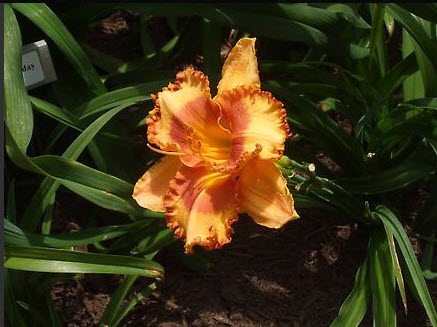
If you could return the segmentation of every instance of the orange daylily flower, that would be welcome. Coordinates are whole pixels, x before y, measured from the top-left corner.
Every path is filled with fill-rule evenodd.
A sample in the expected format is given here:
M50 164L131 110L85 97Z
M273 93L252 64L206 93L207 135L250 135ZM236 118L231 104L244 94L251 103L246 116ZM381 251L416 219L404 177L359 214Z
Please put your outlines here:
M258 224L272 228L279 228L289 221L299 217L294 208L294 200L287 187L285 179L274 163L283 155L285 141L290 133L283 104L274 98L269 92L261 91L257 59L255 53L255 38L244 38L239 40L228 56L222 70L222 78L218 85L218 95L211 99L208 78L200 72L190 67L177 74L177 81L153 96L155 106L147 120L149 142L156 146L148 145L152 150L166 155L146 172L135 185L133 196L140 206L156 211L164 211L168 227L174 229L176 236L184 240L186 253L192 253L193 245L199 245L207 249L217 249L230 242L233 231L230 225L238 219L238 213L248 213Z

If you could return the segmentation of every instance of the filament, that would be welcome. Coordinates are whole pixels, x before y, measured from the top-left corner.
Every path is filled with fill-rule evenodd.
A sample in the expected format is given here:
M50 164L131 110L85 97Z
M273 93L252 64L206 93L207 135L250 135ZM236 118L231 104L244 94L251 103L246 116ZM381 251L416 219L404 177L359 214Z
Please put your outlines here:
M181 152L171 151L167 151L159 149L154 147L148 143L147 144L148 148L155 152L162 154L169 155L178 156L185 155L185 153Z

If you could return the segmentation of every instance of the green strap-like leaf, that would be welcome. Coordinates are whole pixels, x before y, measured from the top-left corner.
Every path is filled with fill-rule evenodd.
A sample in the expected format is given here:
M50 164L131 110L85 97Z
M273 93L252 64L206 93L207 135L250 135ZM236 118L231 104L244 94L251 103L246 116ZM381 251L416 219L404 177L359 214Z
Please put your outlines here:
M310 45L323 45L327 43L327 36L319 30L311 26L275 15L272 15L263 13L247 12L233 6L229 6L217 4L205 4L201 6L190 4L155 4L121 3L117 5L121 8L128 9L143 14L148 14L158 16L191 16L194 14L205 18L219 25L239 28L254 34L275 39L294 41L300 41ZM258 22L263 21L262 27Z
M106 113L100 117L83 132L79 136L69 147L62 156L69 158L76 159L97 133L112 117L123 109L123 107L118 107ZM10 149L8 153L13 162L24 169L52 177L51 175L32 161L32 159L26 156L15 147L15 141L12 137L6 140L7 149ZM21 224L25 229L34 230L36 227L41 216L45 210L45 207L41 207L41 198L32 198L32 199L23 216ZM49 185L45 186L44 185L45 191L51 191L47 193L40 193L46 200L45 204L48 205L52 197L58 186L55 184L55 180L45 182ZM6 124L6 134L8 137L8 127ZM38 211L33 211L37 208L41 209Z
M364 154L361 148L354 139L348 136L340 126L326 113L317 108L315 104L304 97L294 94L275 81L268 81L263 85L280 99L288 104L290 108L293 108L293 113L289 119L292 127L295 127L306 140L316 145L321 149L338 164L349 174L359 174L364 165Z
M173 243L176 239L172 230L161 226L156 229L151 229L153 230L138 243L131 252L133 254L149 254L159 250Z
M436 169L435 164L426 152L421 154L416 154L402 163L377 174L354 178L342 179L337 180L336 183L341 186L349 192L353 194L379 194L389 192L406 187L422 179L432 173Z
M10 132L16 141L18 148L25 154L32 136L33 130L33 115L31 106L24 83L21 69L22 59L22 51L21 36L18 24L14 13L9 4L4 4L4 83L5 123L9 126Z
M125 316L130 312L135 305L139 303L148 296L154 291L156 290L156 284L152 283L144 289L137 292L136 293L126 304L121 307L113 321L111 327L117 327Z
M318 177L307 179L297 174L293 173L293 169L285 169L285 173L289 180L290 188L299 186L299 192L307 192L312 196L316 197L316 203L321 200L328 203L329 205L339 209L352 219L368 222L365 215L366 209L365 204L359 199L347 192L337 184L328 179Z
M51 199L51 193L56 191L57 187L56 183L61 183L76 192L80 195L105 208L111 209L130 214L141 215L144 213L131 199L129 190L133 186L115 177L98 171L75 162L66 158L77 158L79 155L100 129L116 114L122 110L125 106L119 106L107 112L100 117L85 130L70 146L63 155L65 158L55 156L45 156L33 158L29 158L19 151L13 139L8 132L8 127L6 124L6 143L9 155L16 164L25 169L48 176L55 179L44 182L48 185L41 186L40 191L32 199L24 214L21 226L28 230L34 230L36 227L41 216ZM123 193L126 198L123 198L115 194L111 193L111 190L119 194ZM86 182L87 185L78 184L78 182Z
M385 4L381 3L374 3L369 5L371 9L372 23L372 27L370 35L370 43L369 47L370 53L369 63L372 64L375 57L378 55L377 63L379 64L381 72L381 76L385 76L386 65L386 57L381 56L381 52L380 45L384 42L383 37L383 22L385 10Z
M114 293L112 294L111 299L105 310L100 322L99 327L109 326L114 327L113 321L117 318L118 312L127 294L139 276L135 275L130 275L132 276L127 276Z
M416 107L420 107L426 109L428 109L437 110L437 98L435 97L427 97L429 98L416 99L406 102L399 105L412 105Z
M397 283L404 307L405 311L406 314L407 312L407 300L405 291L405 287L403 278L401 268L396 250L396 248L393 234L387 229L385 228L389 248L391 257L391 261L392 261Z
M416 3L410 2L412 3L398 3L398 5L407 11L408 11L424 19L428 20L437 24L437 4L435 3Z
M367 256L358 270L355 279L354 287L342 305L338 315L330 325L330 327L357 327L362 320L367 310L367 306L370 299L370 295L369 266L369 261Z
M34 109L48 116L69 127L71 127L79 131L85 130L88 125L85 121L81 121L73 114L69 111L63 109L53 104L38 98L30 96L30 100ZM107 132L101 132L98 137L103 137L107 140L115 142L122 142L124 146L128 142L133 143L131 139L122 137L116 134ZM128 106L137 102L138 98L134 98L120 103L120 105L124 105ZM145 100L142 96L140 100Z
M82 119L120 105L131 105L139 101L150 100L150 94L159 91L162 87L168 83L168 81L160 80L152 82L140 84L112 91L94 98L88 102L85 103L77 109L79 118Z
M314 7L305 3L271 3L255 4L248 6L244 4L234 3L230 4L221 4L221 7L236 10L244 11L250 14L276 16L276 17L287 18L290 20L305 24L326 32L330 31L336 24L340 23L342 19L341 15L326 9Z
M42 182L36 191L33 195L25 209L22 218L20 222L20 226L27 230L34 231L48 207L54 204L53 203L56 192L61 184L60 181L55 180L47 176Z
M424 87L422 76L422 72L419 70L412 74L403 81L403 85L404 101L408 101L413 99L422 98L425 96L425 92ZM412 55L416 56L416 54L411 36L410 36L405 28L402 28L402 50L403 58Z
M123 197L131 196L133 188L133 185L115 177L92 168L67 158L53 155L46 155L32 158L31 160L51 176L56 178L63 179L99 189L104 190L108 193Z
M109 193L104 190L65 180L61 180L62 185L66 187L75 193L89 201L103 208L116 211L137 217L141 217L143 214L147 216L146 211L138 206L138 204L131 198L129 199L120 197L116 195ZM155 214L157 213L151 213L156 217Z
M387 9L389 14L393 16L395 20L399 21L408 32L411 37L415 40L429 60L435 69L437 69L437 63L435 60L434 54L437 53L437 44L431 40L431 39L427 34L424 29L414 17L411 13L398 6L397 4L387 4Z
M372 306L373 320L373 327L396 327L396 322L395 279L395 275L386 236L384 232L380 230L372 232L369 244L369 269L370 283L373 296Z
M29 271L57 273L91 273L118 274L137 275L155 278L163 277L163 270L162 266L155 262L150 260L133 257L80 252L56 249L35 247L14 246L6 245L4 253L5 255L4 262L5 268Z
M395 91L398 87L402 85L403 81L418 70L418 66L414 52L405 58L388 71L386 75L382 79L377 82L376 89L382 96L388 95Z
M414 252L413 248L403 227L395 215L387 207L380 205L372 215L373 215L375 219L381 220L384 225L394 236L399 246L400 251L404 259L410 274L412 284L422 303L433 326L437 327L437 316L436 309L430 295L420 267Z
M46 235L28 232L22 230L15 225L4 219L4 243L8 245L27 246L50 247L62 248L86 244L90 244L115 238L125 234L134 229L144 227L151 223L151 220L142 220L125 225L115 226L109 226L85 229L77 232L71 233L50 235Z

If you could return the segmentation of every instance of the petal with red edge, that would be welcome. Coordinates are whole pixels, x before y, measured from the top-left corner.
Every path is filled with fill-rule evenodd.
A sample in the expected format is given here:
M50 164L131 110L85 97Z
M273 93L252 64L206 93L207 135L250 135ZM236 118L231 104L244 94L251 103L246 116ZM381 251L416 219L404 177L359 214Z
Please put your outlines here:
M294 200L287 187L286 181L277 167L271 162L259 160L253 160L240 171L238 182L238 192L240 203L240 212L246 212L253 218L255 222L261 225L272 228L279 228L289 221L300 218L294 208Z
M237 218L236 179L230 175L223 174L209 171L203 167L194 168L190 168L183 166L176 175L176 177L171 181L169 190L164 199L164 203L166 210L165 216L169 227L175 230L175 235L186 241L185 245L186 253L192 253L192 249L194 245L199 245L210 250L220 248L225 244L230 242L233 231L231 225Z
M289 128L286 117L286 112L283 108L283 104L277 100L268 92L263 91L243 86L241 86L235 89L222 93L217 100L221 106L222 114L222 118L226 126L230 131L232 136L231 151L231 156L226 165L231 166L237 164L239 160L247 154L260 152L256 155L259 159L272 160L279 160L283 153L285 140L289 135Z
M168 156L164 156L161 160L148 169L146 173L141 177L135 185L133 193L133 197L139 205L150 210L163 212L165 211L163 199L169 188L170 181L174 178L177 172L181 168L181 163L178 157Z
M229 132L222 128L218 123L220 112L218 104L211 99L208 78L201 73L190 67L177 74L177 82L164 89L155 98L156 108L150 112L150 117L147 121L148 127L148 141L159 146L164 150L182 152L186 154L181 157L181 161L188 166L195 166L203 160L201 156L215 160L224 160L229 156L230 146L230 137Z
M243 38L238 41L229 54L222 68L222 78L218 85L218 95L227 90L229 90L241 85L250 86L254 88L260 89L260 82L257 58L256 59L255 44L256 38Z

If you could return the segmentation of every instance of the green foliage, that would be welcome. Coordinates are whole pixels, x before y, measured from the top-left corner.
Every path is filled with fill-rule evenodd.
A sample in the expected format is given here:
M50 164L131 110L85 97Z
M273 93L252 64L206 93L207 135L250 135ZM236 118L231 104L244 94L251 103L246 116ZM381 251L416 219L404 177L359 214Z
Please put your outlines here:
M436 313L423 277L432 278L434 274L431 267L433 248L432 238L427 238L435 228L435 176L437 163L434 145L437 138L437 121L435 97L437 83L434 79L436 71L431 57L436 53L435 23L425 21L425 16L416 17L396 4L373 4L359 11L369 18L372 28L367 37L370 56L353 62L340 61L328 56L323 61L295 63L278 62L261 63L261 71L278 74L278 80L273 77L265 85L290 108L289 123L300 136L290 145L296 147L303 141L311 144L334 161L342 169L336 178L320 169L321 178L318 173L321 162L299 150L287 153L295 160L281 168L289 178L290 188L296 195L297 206L302 199L305 206L321 207L319 201L342 212L353 221L361 221L369 225L370 239L367 258L357 274L354 288L340 310L338 317L332 322L332 326L357 326L363 318L371 298L374 326L396 326L396 285L399 291L406 310L407 306L406 285L422 303L432 324L436 326ZM426 256L420 268L401 223L382 203L396 209L397 204L394 197L422 185L430 191L428 200L413 224L424 239L431 240L426 246ZM387 55L392 49L386 47L387 34L382 27L386 12L393 18L399 34L403 35L404 51L402 60L389 63ZM332 111L348 119L352 129L349 136L332 117ZM327 77L325 67L331 67L340 73L341 78ZM316 175L308 170L308 165L297 164L299 160L316 163ZM303 171L309 178L299 177L299 171Z
M396 287L407 309L407 288L422 303L433 326L437 326L437 316L425 280L437 278L432 266L436 233L437 103L437 41L435 4L417 4L269 3L252 5L211 3L199 4L108 3L72 4L61 10L55 5L15 3L5 5L5 141L8 158L7 210L5 216L5 319L12 326L61 326L54 305L47 295L54 282L63 278L81 278L84 273L107 273L127 275L113 295L101 321L101 326L118 326L133 307L157 288L154 279L162 278L163 268L153 257L174 241L173 233L166 227L162 214L143 210L132 199L133 184L144 172L147 162L157 158L131 136L137 132L144 133L144 119L151 108L150 96L174 78L175 68L200 61L200 68L209 75L212 87L219 79L223 59L220 53L224 41L232 43L241 35L257 36L262 87L284 102L294 136L285 153L294 160L280 162L280 168L287 177L298 207L314 207L341 214L368 229L370 237L366 256L356 275L354 287L330 326L358 326L368 309L372 311L374 326L396 326ZM143 55L130 61L100 51L80 38L82 32L120 8L140 14L140 25L136 34ZM93 204L96 212L102 208L124 213L125 224L93 226L95 212L89 212L89 225L74 233L53 233L54 209L59 194L72 192ZM22 38L34 35L48 40L58 75L58 82L27 93L20 70ZM413 229L425 242L425 251L419 265L400 218L396 216L401 195L418 187L428 190L429 195L412 224ZM164 17L171 34L157 47L147 25L153 17ZM338 168L334 171L303 146L308 145L333 161ZM131 297L126 296L139 278L149 278L148 285ZM34 186L30 201L23 203L17 192L28 185ZM128 121L120 119L133 105L136 111ZM31 31L21 28L28 19L38 28ZM39 127L50 122L51 133L42 133ZM79 251L77 246L88 246L87 251ZM316 171L309 169L309 163L316 164ZM24 176L9 171L29 172ZM235 36L229 38L231 27Z
M26 91L21 73L21 36L18 24L10 5L6 4L4 7L4 47L9 51L5 51L4 64L4 80L9 83L5 83L5 122L10 129L12 134L17 141L17 146L21 151L26 152L28 146L33 132L33 115L30 102ZM14 108L9 110L6 108Z
M357 272L353 289L341 307L338 315L331 324L330 327L354 326L358 326L366 312L368 304L370 301L370 283L368 282L369 276L369 261L367 256L362 265Z
M11 6L19 12L24 15L42 30L43 30L46 35L51 38L77 71L81 77L85 80L91 89L98 95L106 92L106 90L100 78L100 77L94 69L89 60L74 38L62 22L45 4L35 3L15 3Z

